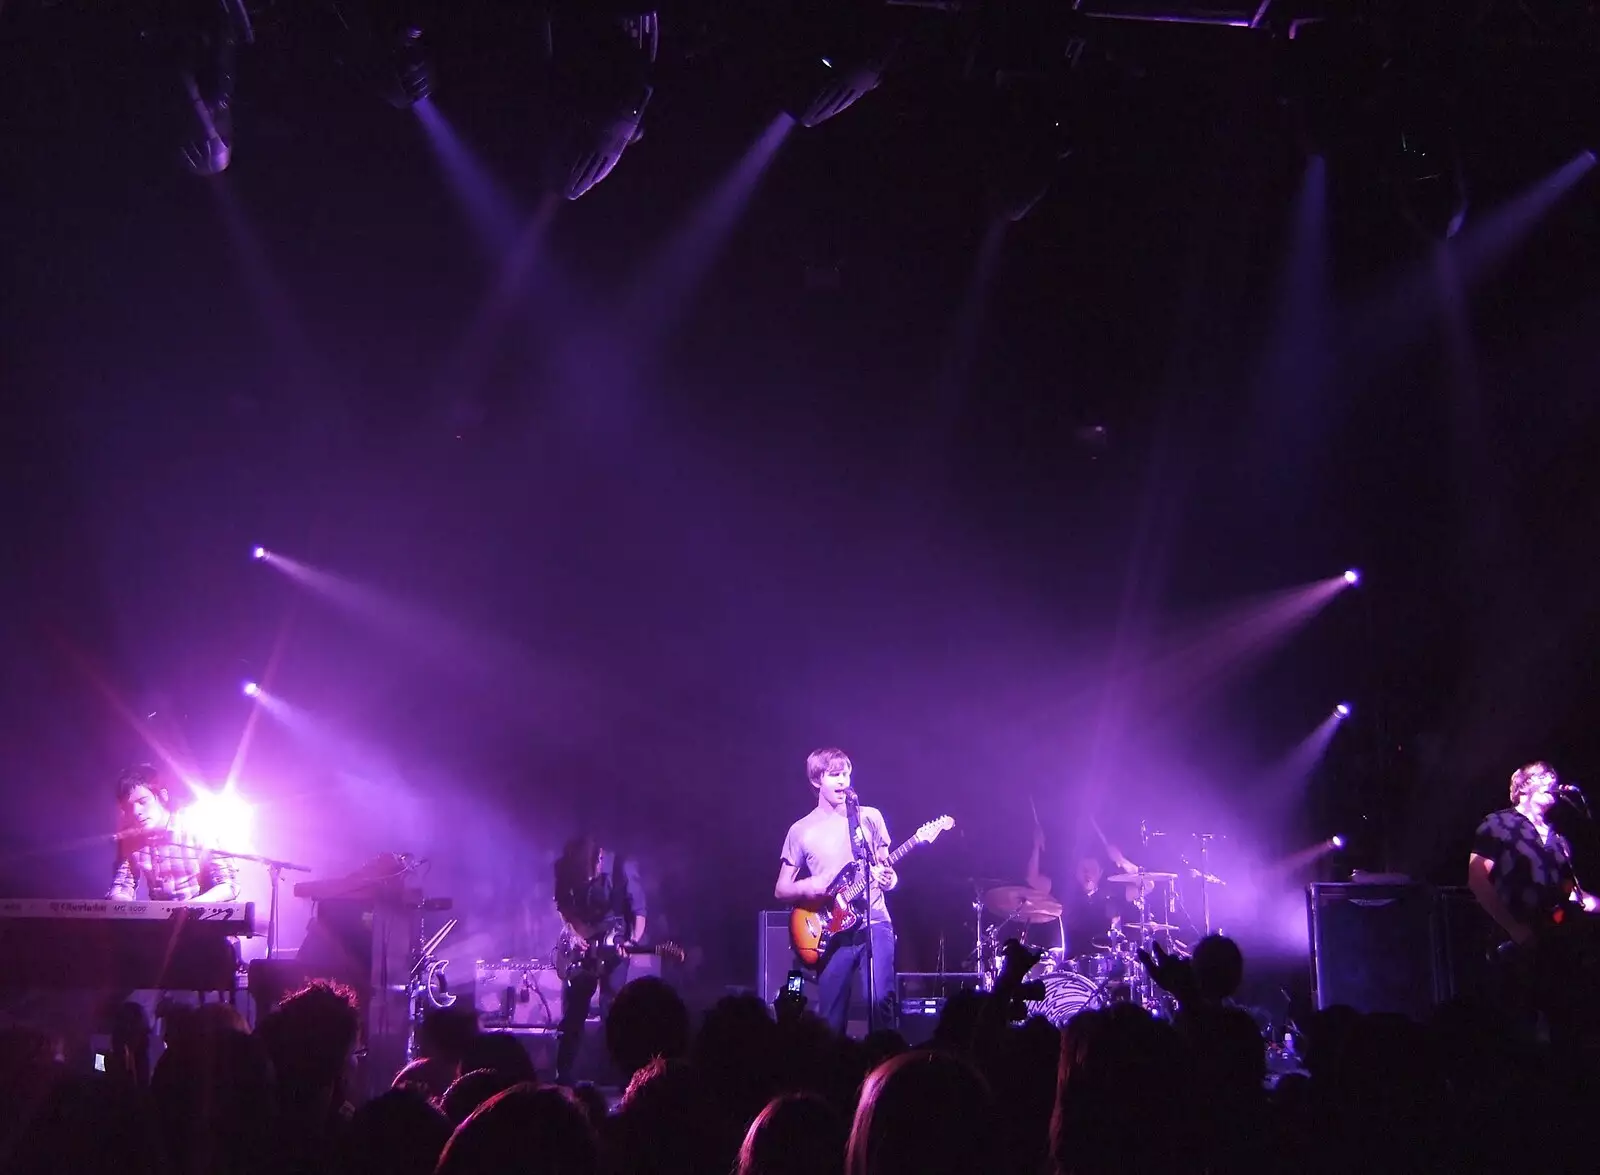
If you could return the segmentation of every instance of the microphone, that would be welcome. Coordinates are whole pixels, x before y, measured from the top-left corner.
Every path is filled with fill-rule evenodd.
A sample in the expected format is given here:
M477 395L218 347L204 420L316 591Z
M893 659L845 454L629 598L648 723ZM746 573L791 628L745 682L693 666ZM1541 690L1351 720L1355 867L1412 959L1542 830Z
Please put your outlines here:
M848 787L843 790L844 800L849 804L858 804L859 798L854 789Z
M1559 784L1552 789L1557 795L1575 795L1582 796L1583 794L1581 787L1575 784Z

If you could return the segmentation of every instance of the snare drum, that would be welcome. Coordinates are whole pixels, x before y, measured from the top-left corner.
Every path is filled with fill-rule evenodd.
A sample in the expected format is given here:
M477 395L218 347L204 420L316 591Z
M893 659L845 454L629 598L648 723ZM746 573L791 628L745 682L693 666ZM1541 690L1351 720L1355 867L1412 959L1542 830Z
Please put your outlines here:
M1042 1016L1058 1028L1063 1027L1077 1013L1089 1008L1097 1008L1103 1006L1103 998L1096 983L1082 975L1069 971L1063 971L1044 975L1041 980L1045 990L1044 999L1024 1001L1029 1014ZM1040 978L1034 973L1030 972L1030 979Z

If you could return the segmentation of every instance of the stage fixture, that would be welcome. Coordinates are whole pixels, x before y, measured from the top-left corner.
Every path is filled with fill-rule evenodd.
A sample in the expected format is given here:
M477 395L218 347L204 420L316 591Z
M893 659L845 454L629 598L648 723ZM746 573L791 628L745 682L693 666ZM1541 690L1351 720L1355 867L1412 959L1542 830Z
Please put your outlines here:
M1256 29L1264 27L1274 7L1274 0L1203 0L1197 3L1187 3L1182 0L1073 0L1073 10L1083 16L1097 19L1169 24L1191 24Z
M379 0L334 0L332 11L349 38L349 61L376 93L396 109L405 109L428 97L433 89L431 59L426 47L424 31L390 11L391 6Z
M1061 162L1070 156L1073 148L1066 110L1070 103L1070 75L1040 77L1030 75L1000 76L994 91L995 125L985 171L985 190L991 214L1014 223L1022 220L1045 197L1059 170Z
M816 73L820 72L806 98L789 111L801 125L811 129L843 112L881 84L883 65L877 61L840 62L829 56L819 57Z
M1421 233L1437 240L1449 240L1458 234L1466 219L1468 204L1464 174L1453 132L1448 126L1423 124L1400 128L1390 134L1391 174L1403 216Z
M175 23L147 33L146 41L175 57L190 120L188 135L181 152L184 163L193 174L209 177L223 173L231 163L233 144L232 109L236 77L237 47L254 41L253 26L243 0L224 0L203 10L196 7Z
M651 78L659 47L660 23L655 10L621 15L589 12L563 12L545 17L545 40L551 77L552 131L543 166L549 187L567 200L576 200L612 173L627 148L641 139L643 115L654 93Z
M1458 139L1460 115L1456 79L1442 68L1428 68L1419 62L1394 61L1386 65L1385 92L1379 104L1377 132L1382 153L1380 164L1404 218L1420 233L1435 240L1449 240L1460 231L1468 211L1467 192Z

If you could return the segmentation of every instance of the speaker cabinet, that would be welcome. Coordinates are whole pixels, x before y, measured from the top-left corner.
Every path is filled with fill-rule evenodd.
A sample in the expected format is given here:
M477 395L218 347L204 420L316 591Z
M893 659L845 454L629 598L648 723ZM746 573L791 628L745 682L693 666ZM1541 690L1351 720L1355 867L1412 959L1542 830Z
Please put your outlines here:
M1318 1009L1344 1004L1364 1013L1399 1013L1420 1021L1428 1018L1440 997L1438 978L1439 943L1436 895L1432 886L1413 884L1314 883L1307 888L1312 955L1312 980Z
M759 915L758 938L758 960L755 992L767 1001L773 1001L783 987L789 971L800 967L789 937L790 909L763 910ZM815 986L808 973L806 980L805 994L815 1007L816 993Z
M554 1028L559 1025L562 1009L562 985L553 966L542 960L508 958L499 960L478 960L476 964L475 1002L484 1029L519 1028Z

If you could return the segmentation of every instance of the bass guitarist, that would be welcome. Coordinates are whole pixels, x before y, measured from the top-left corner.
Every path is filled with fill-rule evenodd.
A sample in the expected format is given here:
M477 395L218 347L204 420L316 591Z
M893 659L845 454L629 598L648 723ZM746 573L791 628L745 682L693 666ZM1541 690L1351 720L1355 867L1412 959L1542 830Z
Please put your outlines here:
M621 927L617 949L610 950L601 966L572 968L563 978L562 1016L559 1030L556 1064L556 1083L570 1087L590 1004L598 988L600 1016L604 1021L616 991L627 982L629 947L643 940L647 914L646 897L634 862L602 847L591 837L581 836L568 841L554 868L556 906L570 936L594 944Z
M899 882L889 859L890 838L883 816L876 808L857 804L851 786L852 763L847 755L836 747L814 750L806 759L807 777L816 794L816 807L790 827L781 850L780 867L774 891L776 899L796 905L823 898L838 875L855 858L870 862L870 903L864 922L833 938L819 968L818 1014L838 1033L845 1033L852 993L858 993L868 1008L869 1030L892 1025L895 987L894 959L895 937L885 897Z

